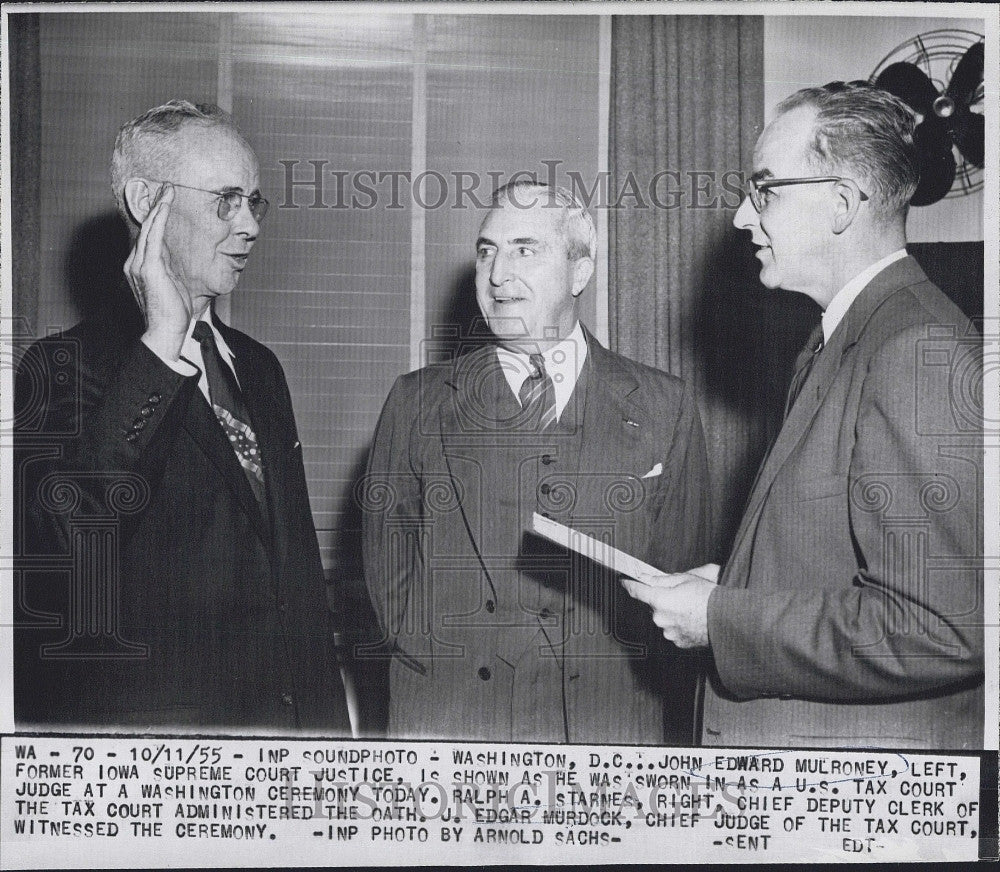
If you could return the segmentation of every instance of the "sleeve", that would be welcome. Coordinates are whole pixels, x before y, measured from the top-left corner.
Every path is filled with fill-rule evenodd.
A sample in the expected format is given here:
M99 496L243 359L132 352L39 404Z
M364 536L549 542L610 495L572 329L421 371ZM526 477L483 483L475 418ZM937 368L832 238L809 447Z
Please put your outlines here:
M15 387L16 431L23 494L21 503L28 508L28 523L40 528L32 531L46 541L52 534L65 541L66 506L80 500L99 513L114 479L135 485L140 490L154 486L164 441L175 437L186 407L197 392L197 376L186 377L172 370L138 339L126 347L119 358L97 355L89 342L76 336L43 339L30 347L19 365Z
M677 572L701 565L710 560L709 546L711 517L709 474L702 425L693 390L685 385L673 432L667 441L662 473L658 478L658 493L655 498L658 509L651 526L652 540L649 545L649 563L666 572Z
M362 517L362 541L365 580L383 639L392 644L398 635L415 574L421 572L422 550L420 546L421 514L421 489L419 475L412 462L411 435L420 410L416 396L401 376L394 385L383 408L375 433L366 472L358 491Z
M733 588L715 589L709 603L709 632L718 673L728 689L741 698L782 695L838 701L892 699L976 680L983 674L983 600L981 530L982 435L959 430L962 411L956 408L957 394L935 374L935 361L920 349L928 329L921 324L890 338L870 361L861 394L848 480L848 519L858 565L844 569L842 585L805 590L794 578L776 579L773 592ZM950 356L961 355L960 343L951 343Z

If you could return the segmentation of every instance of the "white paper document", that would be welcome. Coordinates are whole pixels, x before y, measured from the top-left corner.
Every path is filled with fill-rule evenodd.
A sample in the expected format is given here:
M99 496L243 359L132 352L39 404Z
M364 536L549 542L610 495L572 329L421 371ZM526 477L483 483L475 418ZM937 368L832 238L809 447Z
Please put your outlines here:
M554 542L570 549L619 574L644 582L645 577L651 575L663 576L665 573L655 567L640 560L635 557L593 537L536 513L532 517L532 529L538 534Z

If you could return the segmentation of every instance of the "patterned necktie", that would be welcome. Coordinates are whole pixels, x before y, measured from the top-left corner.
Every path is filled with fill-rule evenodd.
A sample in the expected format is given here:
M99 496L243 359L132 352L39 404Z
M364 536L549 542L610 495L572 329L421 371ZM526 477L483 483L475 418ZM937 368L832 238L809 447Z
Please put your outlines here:
M200 344L213 410L231 444L259 504L263 507L265 497L262 461L256 436L249 423L249 416L233 371L221 359L213 332L206 322L200 321L195 325L193 336Z
M824 345L824 340L821 323L813 331L797 360L798 365L789 388L783 417L787 418L809 375L817 358Z
M542 354L530 354L529 361L533 371L523 382L519 392L519 399L526 416L528 426L540 430L546 429L556 418L555 392L553 382L546 372Z

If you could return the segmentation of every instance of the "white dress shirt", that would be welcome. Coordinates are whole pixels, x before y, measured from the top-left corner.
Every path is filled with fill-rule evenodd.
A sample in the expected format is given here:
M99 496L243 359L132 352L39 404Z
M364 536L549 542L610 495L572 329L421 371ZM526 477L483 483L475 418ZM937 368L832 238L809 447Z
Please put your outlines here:
M210 307L199 318L191 321L181 348L179 361L171 361L158 356L168 366L176 372L185 376L199 375L199 388L205 399L211 402L207 377L202 356L200 343L193 338L193 331L198 320L205 321L212 331L223 362L228 365L237 379L235 369L235 355L212 322Z
M564 339L542 353L546 372L552 380L555 394L556 420L560 417L572 394L587 356L587 344L579 320L572 332ZM502 370L514 395L518 397L522 384L533 372L528 353L512 350L498 345L496 351Z

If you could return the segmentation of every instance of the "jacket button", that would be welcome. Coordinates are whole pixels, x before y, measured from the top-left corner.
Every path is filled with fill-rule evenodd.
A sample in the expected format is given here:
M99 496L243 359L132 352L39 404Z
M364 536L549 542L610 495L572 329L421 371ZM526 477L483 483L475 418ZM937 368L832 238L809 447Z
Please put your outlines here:
M555 462L551 455L547 454L543 454L541 458L541 462L545 465L549 465Z
M132 429L135 431L140 431L145 427L146 423L143 418L136 418L132 423Z
M130 443L134 443L137 439L137 434L134 432L129 432L125 437L125 441Z
M145 405L140 408L139 413L143 418L148 418L152 414L153 410L152 405Z
M289 693L284 693L281 697L281 701L283 705L288 706L292 706L294 701L293 696Z
M486 667L480 667L478 671L478 675L480 679L484 681L488 681L491 677L491 671Z
M492 599L488 599L485 604L486 611L490 613L495 613L495 604Z
M160 394L156 393L152 393L154 394L149 395L148 400L149 403L154 406L160 402L161 398Z
M548 495L551 489L549 484L545 483L540 486L539 491L544 495Z

